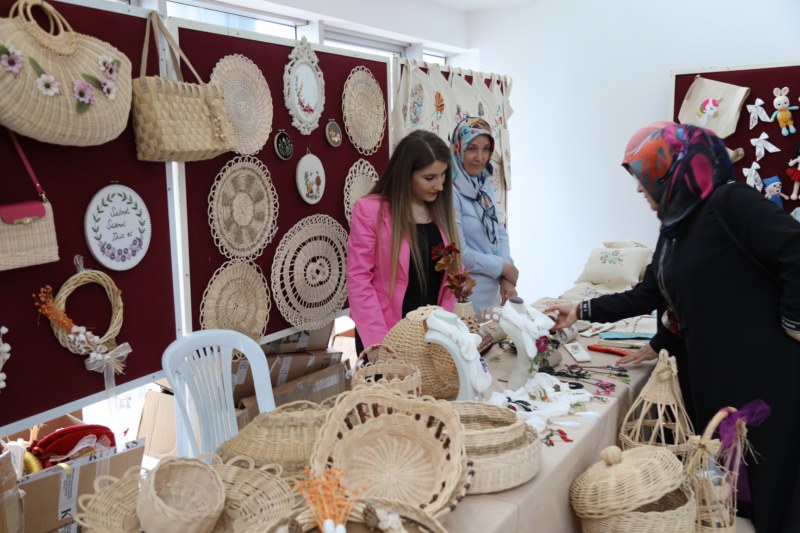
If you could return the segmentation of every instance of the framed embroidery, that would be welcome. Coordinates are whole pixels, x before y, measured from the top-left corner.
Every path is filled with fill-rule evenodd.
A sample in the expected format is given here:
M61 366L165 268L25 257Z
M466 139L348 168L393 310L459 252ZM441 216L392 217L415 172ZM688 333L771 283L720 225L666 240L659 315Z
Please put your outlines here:
M324 194L325 186L325 172L321 160L316 156L309 152L298 161L296 172L296 183L298 192L303 200L307 203L312 205L318 203Z
M293 119L292 124L304 135L308 135L316 128L324 106L325 98L325 86L323 74L318 64L318 59L307 40L304 36L289 55L290 62L284 68L284 99L288 110Z
M331 146L335 147L339 147L342 143L342 132L340 126L336 123L334 119L330 119L327 124L325 130L326 139Z
M118 271L129 270L140 263L147 251L151 240L152 230L149 212L142 198L132 189L124 185L114 184L105 187L96 193L87 207L84 224L87 244L92 254L101 265L109 269Z
M292 158L293 154L293 144L291 139L287 133L282 129L275 135L274 142L275 151L278 157L283 160L288 160Z

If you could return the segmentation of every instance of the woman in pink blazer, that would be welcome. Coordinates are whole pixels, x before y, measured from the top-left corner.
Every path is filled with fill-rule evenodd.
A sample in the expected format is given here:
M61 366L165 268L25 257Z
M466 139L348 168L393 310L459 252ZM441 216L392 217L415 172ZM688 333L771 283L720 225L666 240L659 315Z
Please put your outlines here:
M382 342L387 332L406 314L420 306L435 304L452 311L456 302L452 292L445 288L443 272L436 272L432 252L433 246L458 242L453 209L453 188L450 151L446 145L437 135L418 129L402 139L395 150L384 173L369 194L355 202L351 216L347 260L347 275L350 315L356 325L357 350L361 352L363 347Z

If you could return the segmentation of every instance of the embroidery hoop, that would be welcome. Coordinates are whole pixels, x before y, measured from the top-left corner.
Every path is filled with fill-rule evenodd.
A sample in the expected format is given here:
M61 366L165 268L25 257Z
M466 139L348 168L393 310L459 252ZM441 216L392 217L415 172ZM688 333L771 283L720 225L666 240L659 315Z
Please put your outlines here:
M227 113L232 123L234 136L234 151L241 155L252 155L258 153L264 146L271 132L273 116L273 104L269 87L260 69L248 58L240 54L226 55L218 61L210 77L210 82L221 86L223 90L223 99Z
M84 229L87 245L92 255L102 266L115 271L123 271L131 269L138 265L147 253L151 239L152 231L151 221L148 209L141 196L128 186L117 184L113 184L102 188L93 197L87 206L84 221ZM106 225L111 222L110 209L114 209L114 204L121 204L123 209L132 211L129 215L124 215L121 224L126 224L129 220L135 227L130 232L137 232L137 235L125 240L126 245L121 248L114 247L110 242L104 241L105 235L102 227L104 219ZM128 249L131 255L129 260L117 260L118 253ZM135 241L130 239L141 239L138 249L133 250ZM109 254L113 254L114 260L103 252L109 249Z
M325 134L327 142L333 147L337 147L341 146L342 142L342 132L340 127L334 119L330 119L326 125L325 130Z
M214 242L224 256L230 259L253 259L261 254L268 243L272 241L277 230L277 221L279 205L276 191L271 181L268 169L260 160L250 156L240 156L229 161L218 174L209 194L208 216Z
M215 328L236 330L257 340L265 334L271 307L270 297L266 279L259 266L251 261L232 260L224 263L212 276L203 294L200 309L200 324L205 329Z
M368 194L372 187L378 181L379 177L377 172L373 166L365 159L360 159L351 166L346 177L344 191L344 206L346 218L349 224L351 220L353 206L358 199Z
M291 138L282 128L274 137L274 146L276 154L281 160L288 160L292 158L293 154L293 144Z
M325 192L326 178L324 168L320 159L307 149L307 153L298 161L296 169L296 184L298 192L302 199L307 203L313 205L318 203L322 198ZM314 193L314 184L318 192ZM318 178L320 180L319 184L315 183ZM305 179L310 176L311 180Z
M53 299L54 305L63 311L66 305L67 298L79 287L92 283L99 284L105 291L111 304L112 312L111 320L107 331L99 340L99 344L105 344L111 350L116 347L116 338L121 328L123 321L123 303L121 297L121 292L112 279L102 271L90 269L80 271L69 278L61 287ZM51 328L60 345L77 355L88 355L88 350L81 350L75 351L73 346L68 341L68 332L56 326L51 319ZM82 269L82 260L76 259L76 264Z
M292 125L298 129L303 135L308 135L317 128L319 119L324 108L325 98L325 84L322 72L318 64L318 58L305 37L302 38L289 55L290 62L285 65L283 80L284 84L283 88L284 100L289 113L292 117ZM311 89L314 93L314 101L310 103L306 101L300 100L300 95L295 92L300 91L309 84L314 85ZM301 108L303 103L311 110Z
M271 271L271 285L273 297L283 317L293 326L311 330L324 327L333 319L333 315L341 309L347 297L345 265L347 233L337 221L328 215L314 214L301 220L284 235L276 249Z
M386 121L386 109L383 94L378 83L370 71L363 66L359 65L350 72L344 86L342 98L342 107L346 131L351 142L362 155L371 155L376 152L382 143Z

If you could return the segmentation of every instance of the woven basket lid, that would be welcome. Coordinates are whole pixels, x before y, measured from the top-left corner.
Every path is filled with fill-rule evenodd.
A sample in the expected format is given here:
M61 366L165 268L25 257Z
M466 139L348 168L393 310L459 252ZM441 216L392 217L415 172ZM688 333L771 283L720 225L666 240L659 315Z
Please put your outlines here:
M345 83L342 96L342 106L346 132L355 148L363 155L371 155L376 152L382 143L386 121L386 108L382 91L377 81L372 74L366 67L359 65L351 71Z
M234 260L225 263L214 273L203 295L200 312L200 321L203 329L228 329L240 332L256 340L265 334L271 306L267 282L260 268L254 262Z
M346 220L350 223L353 207L356 201L367 194L377 182L379 178L378 174L374 167L365 159L360 159L351 166L346 177L344 192L344 204Z
M235 152L242 155L253 155L261 150L269 137L271 131L273 115L273 103L268 85L260 69L248 58L239 54L225 56L219 60L211 75L210 82L222 87L225 107L234 130Z
M616 446L609 446L602 451L600 461L591 466L575 480L570 490L570 496L573 508L579 517L595 519L611 517L631 512L648 503L652 503L681 486L685 480L681 461L666 448L654 446L645 446L624 451Z

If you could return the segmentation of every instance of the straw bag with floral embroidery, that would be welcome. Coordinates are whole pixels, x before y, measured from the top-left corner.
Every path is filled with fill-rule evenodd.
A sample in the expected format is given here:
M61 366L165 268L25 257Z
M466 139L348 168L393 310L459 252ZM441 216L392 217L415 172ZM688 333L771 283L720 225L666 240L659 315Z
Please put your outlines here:
M12 7L8 18L0 18L0 123L22 135L47 143L76 146L100 145L116 138L126 128L131 102L131 65L129 59L115 47L94 37L75 32L63 16L51 5L41 0L18 0ZM43 10L49 22L49 32L39 26L33 15L33 8L38 6Z

